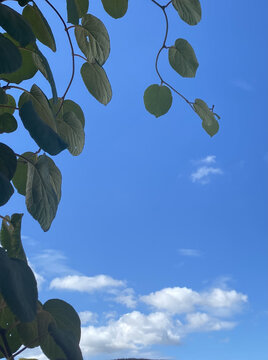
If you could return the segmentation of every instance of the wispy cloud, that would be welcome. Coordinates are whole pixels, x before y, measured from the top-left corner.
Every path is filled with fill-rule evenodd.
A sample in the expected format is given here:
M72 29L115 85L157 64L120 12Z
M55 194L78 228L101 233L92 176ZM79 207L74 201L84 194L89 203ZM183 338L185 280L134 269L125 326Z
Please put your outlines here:
M92 277L86 276L75 275L71 275L63 277L59 277L52 280L50 284L50 289L65 290L70 290L89 293L94 293L92 292L103 290L103 289L121 287L126 284L120 280L116 280L109 276L101 274L103 275L97 275Z
M197 168L193 171L190 177L193 183L197 182L203 185L207 184L209 183L211 179L211 175L222 175L223 173L222 169L219 167L213 166L210 164L216 164L216 156L214 155L209 155L195 163L199 164L198 165Z
M90 311L81 311L83 312L79 312L79 315L81 322L82 325L95 324L98 322L98 314Z
M188 257L200 257L202 255L200 251L196 249L190 249L183 248L178 250L180 255Z

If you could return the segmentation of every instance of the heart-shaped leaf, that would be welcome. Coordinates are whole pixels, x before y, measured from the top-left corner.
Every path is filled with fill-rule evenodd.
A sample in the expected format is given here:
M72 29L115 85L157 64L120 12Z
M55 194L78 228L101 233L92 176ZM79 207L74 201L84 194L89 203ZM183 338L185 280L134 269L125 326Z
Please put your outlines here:
M157 117L158 117L167 113L170 108L172 104L172 96L171 92L169 88L165 86L160 86L156 84L153 84L146 89L144 95L144 103L146 108L149 112Z

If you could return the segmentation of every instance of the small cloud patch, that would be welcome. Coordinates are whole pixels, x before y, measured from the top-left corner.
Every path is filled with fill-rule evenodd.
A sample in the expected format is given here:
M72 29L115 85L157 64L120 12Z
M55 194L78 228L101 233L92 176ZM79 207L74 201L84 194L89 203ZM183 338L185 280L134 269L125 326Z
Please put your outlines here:
M195 183L199 183L203 185L208 184L211 180L211 176L214 175L222 175L223 173L222 169L220 167L214 166L216 165L216 156L214 155L209 155L204 158L198 161L197 164L197 168L194 170L190 176L192 182Z

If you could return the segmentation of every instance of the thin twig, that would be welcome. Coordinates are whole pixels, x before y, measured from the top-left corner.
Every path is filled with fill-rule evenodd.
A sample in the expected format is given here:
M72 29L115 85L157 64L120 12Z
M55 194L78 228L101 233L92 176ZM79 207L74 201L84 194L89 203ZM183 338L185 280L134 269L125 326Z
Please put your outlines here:
M87 59L81 55L79 54L74 54L74 56L79 57L81 58L87 62L88 62L88 59Z

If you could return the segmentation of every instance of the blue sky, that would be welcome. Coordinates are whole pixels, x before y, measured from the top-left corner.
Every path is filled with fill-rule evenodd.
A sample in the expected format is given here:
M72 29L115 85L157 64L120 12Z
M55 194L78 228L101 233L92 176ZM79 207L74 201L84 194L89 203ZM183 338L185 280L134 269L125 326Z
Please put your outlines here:
M104 67L113 87L113 99L106 108L88 94L79 74L82 61L76 58L76 76L68 96L81 105L86 117L86 143L83 153L77 158L64 151L54 159L63 176L62 198L57 215L48 233L43 233L36 221L27 213L23 197L16 193L2 209L2 215L23 211L23 240L29 260L38 277L40 299L61 298L71 303L80 314L83 324L81 345L85 359L110 359L129 356L184 360L266 360L268 352L265 340L267 334L267 172L268 160L267 137L267 1L259 0L257 6L248 1L202 1L203 17L198 26L190 27L183 23L171 6L168 11L170 22L168 44L172 45L177 38L186 38L194 48L200 65L195 79L183 79L169 66L166 54L161 55L160 68L164 78L189 99L202 98L221 116L219 133L211 139L202 128L200 120L184 101L174 94L173 105L168 114L157 119L145 111L142 95L147 86L159 82L154 69L155 56L162 43L164 32L164 20L160 10L149 0L130 1L128 13L123 19L114 20L104 13L99 0L90 2L90 12L102 19L111 37L111 55ZM71 59L66 36L57 18L42 2L37 1L55 31L58 53L54 53L40 46L50 61L60 95L64 92L70 77ZM36 151L37 147L19 123L19 132L2 136L2 141L11 145L17 152ZM50 97L50 89L39 74L35 81ZM56 6L65 15L65 1ZM28 89L33 84L32 79L23 86Z

